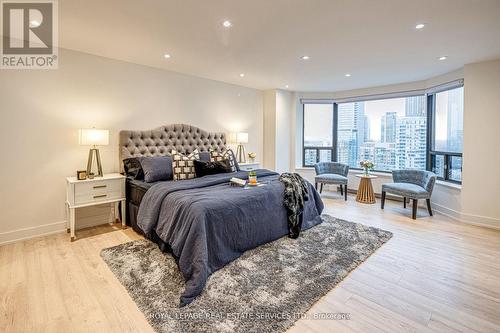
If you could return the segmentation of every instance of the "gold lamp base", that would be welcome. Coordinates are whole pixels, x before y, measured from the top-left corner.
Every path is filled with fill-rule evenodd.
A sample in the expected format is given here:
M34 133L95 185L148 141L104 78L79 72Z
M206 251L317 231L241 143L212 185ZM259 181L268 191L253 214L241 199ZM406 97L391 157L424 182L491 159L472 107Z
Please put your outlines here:
M245 149L243 145L244 144L238 144L236 154L238 164L239 163L246 163L246 158Z
M91 176L92 171L92 167L94 155L97 163L97 173L92 176L99 177L103 177L102 166L99 151L99 149L95 148L91 148L89 151L89 155L88 159L87 168L86 173L87 171L87 177Z

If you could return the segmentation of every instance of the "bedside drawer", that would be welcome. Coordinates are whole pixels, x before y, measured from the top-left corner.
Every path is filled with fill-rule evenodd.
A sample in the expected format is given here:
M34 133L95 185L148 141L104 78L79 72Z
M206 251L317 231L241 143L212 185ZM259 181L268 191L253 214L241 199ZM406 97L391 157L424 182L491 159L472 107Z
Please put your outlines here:
M75 184L75 197L78 196L86 195L101 194L111 192L122 192L123 181L119 179L114 180L103 180L83 183L79 183Z
M106 192L86 193L75 193L75 202L74 200L75 205L87 204L92 203L97 203L106 201L110 200L123 198L123 194L121 190L117 190L119 191Z
M238 166L240 166L240 170L245 171L251 171L253 170L260 169L260 164L258 163L243 163Z
M67 231L71 236L71 241L75 240L76 221L75 211L79 208L92 206L96 205L107 204L114 207L114 219L116 220L119 216L118 212L119 202L121 202L121 219L122 227L126 229L126 204L125 187L126 177L118 173L110 173L94 179L90 179L80 180L76 177L66 177L66 192Z

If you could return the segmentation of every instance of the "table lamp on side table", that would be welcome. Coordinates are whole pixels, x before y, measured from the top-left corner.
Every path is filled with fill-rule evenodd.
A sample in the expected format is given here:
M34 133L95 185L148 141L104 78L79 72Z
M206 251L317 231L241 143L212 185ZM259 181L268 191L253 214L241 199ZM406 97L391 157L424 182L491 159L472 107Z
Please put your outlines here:
M238 144L236 154L238 163L246 163L246 156L244 146L243 144L248 143L248 133L243 132L239 132L236 136L236 140Z
M92 146L89 152L87 167L87 177L91 176L94 154L96 159L98 171L96 177L103 177L102 167L98 146L103 146L109 144L109 130L99 130L94 128L92 129L79 129L79 145L88 145Z

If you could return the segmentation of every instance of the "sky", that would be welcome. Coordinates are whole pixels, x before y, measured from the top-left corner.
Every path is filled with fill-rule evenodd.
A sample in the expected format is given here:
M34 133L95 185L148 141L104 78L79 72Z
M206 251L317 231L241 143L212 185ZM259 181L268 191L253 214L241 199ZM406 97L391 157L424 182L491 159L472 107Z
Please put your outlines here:
M437 93L436 96L436 111L434 115L435 119L435 132L436 140L447 140L447 134L448 112L438 112L438 110L444 111L448 109L448 93Z
M304 122L304 128L305 140L307 141L308 137L311 138L322 138L328 139L331 143L332 135L332 123L333 121L332 116L333 104L307 104L307 111L305 114L308 120Z
M397 112L399 117L404 117L405 113L405 98L396 98L392 99L386 99L382 100L370 101L365 102L365 115L368 117L370 125L370 139L378 142L381 138L381 119L383 115L387 112Z

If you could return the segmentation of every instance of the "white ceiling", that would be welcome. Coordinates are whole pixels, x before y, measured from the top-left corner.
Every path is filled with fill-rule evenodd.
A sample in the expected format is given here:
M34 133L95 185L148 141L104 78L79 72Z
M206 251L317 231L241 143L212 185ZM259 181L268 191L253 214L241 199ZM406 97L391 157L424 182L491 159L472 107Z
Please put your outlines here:
M288 84L291 91L335 91L421 80L457 69L468 63L500 57L500 0L140 0L59 0L60 46L89 53L259 89L283 88ZM226 18L234 25L228 30L221 25ZM414 25L424 21L427 27L417 31ZM445 61L437 60L442 54L450 57ZM307 61L299 59L304 54L312 58ZM172 58L167 60L162 56L166 53L172 54ZM349 78L345 77L346 72L353 75ZM239 73L246 73L242 79Z

